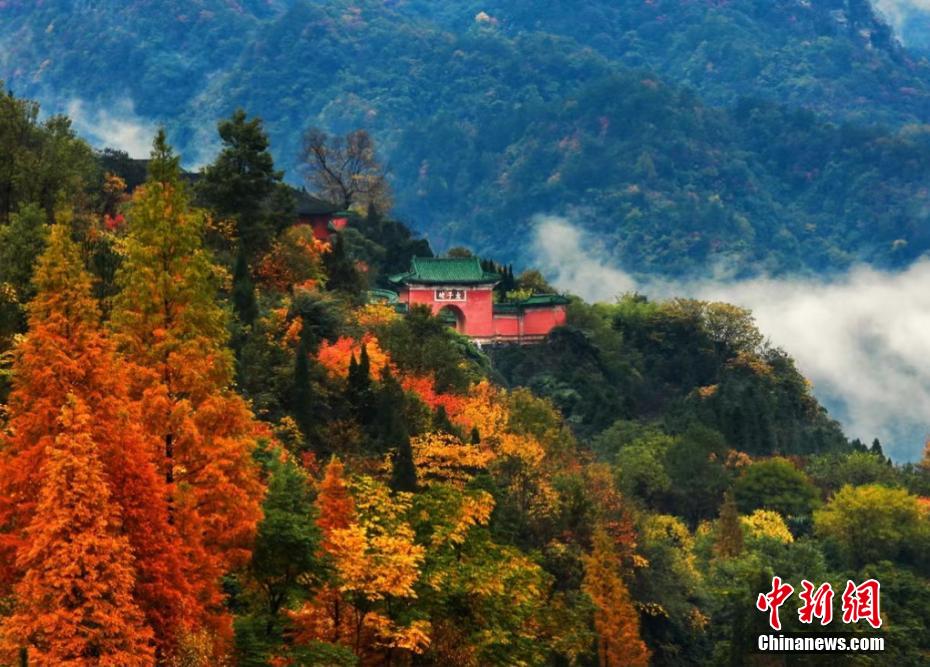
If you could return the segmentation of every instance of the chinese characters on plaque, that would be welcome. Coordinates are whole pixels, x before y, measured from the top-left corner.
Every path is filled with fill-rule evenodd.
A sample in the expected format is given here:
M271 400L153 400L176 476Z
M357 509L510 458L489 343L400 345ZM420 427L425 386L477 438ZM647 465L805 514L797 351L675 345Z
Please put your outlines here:
M466 291L463 289L439 289L435 290L435 301L454 302L462 302L466 300Z

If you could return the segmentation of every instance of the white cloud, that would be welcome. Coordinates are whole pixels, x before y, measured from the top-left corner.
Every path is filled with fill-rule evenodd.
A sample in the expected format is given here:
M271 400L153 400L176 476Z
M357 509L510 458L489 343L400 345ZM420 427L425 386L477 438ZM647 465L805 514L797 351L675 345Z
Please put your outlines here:
M801 371L814 383L814 392L842 422L848 435L868 441L879 436L888 452L898 460L919 459L930 424L930 260L921 260L902 272L889 273L862 266L830 281L807 278L763 278L741 281L715 279L685 282L637 281L614 265L565 218L536 217L535 253L539 265L550 270L556 285L591 300L608 300L633 289L656 298L686 296L731 302L751 308L763 333L794 357Z
M78 99L74 99L67 103L66 112L71 119L76 131L94 145L102 148L107 147L123 150L134 158L147 158L150 152L153 138L158 128L155 122L142 118L135 114L131 101L124 100L106 107L92 106Z
M902 29L906 20L915 14L926 14L930 15L930 0L873 0L873 3L878 10L887 20L889 24L893 27L900 38L902 35Z
M536 260L539 266L548 270L551 266L557 273L557 281L560 288L569 292L580 295L591 301L610 300L619 294L636 289L636 281L621 270L612 268L597 258L600 254L596 247L591 245L591 239L582 240L582 232L570 224L565 219L551 216L535 216L534 223Z
M131 100L126 99L103 106L78 99L72 99L65 105L64 113L70 118L77 133L97 148L112 148L122 150L134 158L143 159L149 157L153 140L160 124L157 120L148 119L138 115ZM214 125L203 124L191 125L192 135L182 152L176 145L174 150L181 152L183 168L194 172L212 160L219 149L219 142Z

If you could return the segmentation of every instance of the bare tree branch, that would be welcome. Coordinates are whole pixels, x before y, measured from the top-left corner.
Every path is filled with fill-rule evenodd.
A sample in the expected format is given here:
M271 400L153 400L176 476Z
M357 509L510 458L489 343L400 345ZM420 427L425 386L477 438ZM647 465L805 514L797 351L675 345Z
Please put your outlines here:
M348 209L353 207L364 209L373 206L381 211L389 211L391 204L391 192L382 166L377 158L374 142L367 131L359 129L349 133L343 137L332 137L318 128L311 128L305 133L302 159L305 177L310 189L318 196Z

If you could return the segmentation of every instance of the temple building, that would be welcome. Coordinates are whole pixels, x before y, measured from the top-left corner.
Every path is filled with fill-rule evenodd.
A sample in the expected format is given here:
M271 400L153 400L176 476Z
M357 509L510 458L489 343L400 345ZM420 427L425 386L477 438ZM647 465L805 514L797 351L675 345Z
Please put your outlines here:
M380 289L371 295L377 300L396 301L403 310L417 304L429 306L435 314L447 320L456 330L480 343L527 343L542 341L553 328L565 324L568 299L557 294L538 294L520 301L501 303L494 303L494 287L501 279L500 274L484 271L477 257L457 258L413 258L409 272L390 277L397 290L396 294Z
M341 231L347 227L349 220L349 212L341 210L338 206L312 196L303 191L296 191L296 204L297 224L306 224L311 226L315 238L321 241L329 241L333 233Z

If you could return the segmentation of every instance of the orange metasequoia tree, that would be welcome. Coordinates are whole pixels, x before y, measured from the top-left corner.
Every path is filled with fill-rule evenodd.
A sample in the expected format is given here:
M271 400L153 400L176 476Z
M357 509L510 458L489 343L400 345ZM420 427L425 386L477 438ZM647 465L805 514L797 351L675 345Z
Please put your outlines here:
M233 358L228 346L227 312L215 301L220 271L203 245L203 217L189 210L178 163L161 131L155 139L148 181L136 191L129 215L125 259L116 278L121 290L114 303L112 322L117 346L129 368L131 395L139 402L145 427L157 440L158 465L168 487L171 519L184 540L185 557L191 565L190 577L202 604L213 612L214 629L222 640L231 630L229 613L224 609L220 580L224 573L247 562L261 510L263 490L252 455L259 429L246 402L233 389Z
M85 404L72 396L60 415L61 433L49 444L36 509L26 531L29 546L18 553L17 564L25 573L15 588L15 612L0 625L0 640L3 650L11 657L24 648L29 664L48 666L55 665L141 667L155 664L152 631L132 597L135 575L129 542L120 531L120 512L108 489L97 444L91 434L92 417Z
M8 406L9 420L6 436L0 436L0 595L8 594L13 583L23 576L19 555L33 546L26 528L33 517L50 448L62 431L60 416L62 408L74 399L93 407L93 417L88 428L103 466L111 497L122 515L122 531L128 540L135 559L136 576L134 594L156 636L160 654L170 653L175 634L186 629L199 613L185 576L177 534L167 522L166 489L155 467L150 443L140 428L138 417L126 395L126 376L115 361L112 347L99 326L99 312L91 294L91 279L83 267L78 249L65 226L57 225L51 228L47 249L38 262L34 278L37 294L29 306L29 331L16 348L13 387Z
M582 588L595 605L594 624L598 637L599 667L646 667L649 663L650 652L640 637L640 621L638 613L633 605L629 591L619 573L620 562L613 538L603 528L599 527L594 530L592 553L584 558L585 571Z

